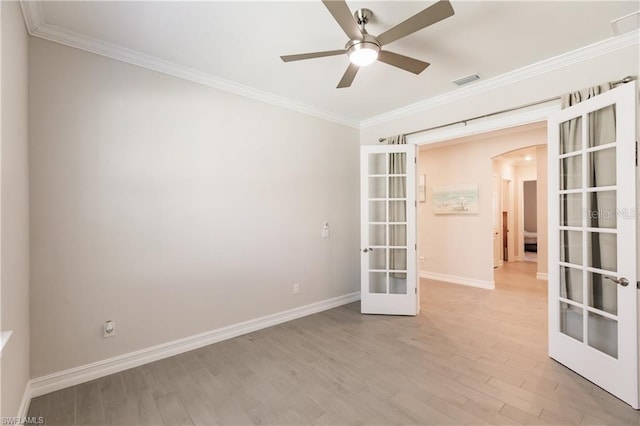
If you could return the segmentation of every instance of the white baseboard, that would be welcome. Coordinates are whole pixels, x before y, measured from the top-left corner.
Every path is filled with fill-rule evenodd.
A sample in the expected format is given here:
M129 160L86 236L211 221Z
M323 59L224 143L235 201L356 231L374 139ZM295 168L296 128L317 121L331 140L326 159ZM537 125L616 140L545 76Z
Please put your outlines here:
M155 346L55 373L32 379L30 396L35 397L62 389L162 359L265 328L347 304L360 300L360 292L357 292L337 297L240 323Z
M538 272L536 274L536 279L541 280L548 281L548 273L544 273Z
M463 285L485 289L495 289L495 281L486 281L463 277L449 275L426 271L420 271L420 277L423 278L440 281Z

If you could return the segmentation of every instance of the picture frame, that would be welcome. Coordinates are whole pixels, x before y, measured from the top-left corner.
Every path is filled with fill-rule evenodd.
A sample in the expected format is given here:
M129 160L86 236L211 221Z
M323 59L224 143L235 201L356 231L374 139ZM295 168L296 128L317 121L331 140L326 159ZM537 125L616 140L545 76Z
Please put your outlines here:
M437 215L459 215L478 214L479 210L479 195L478 184L458 184L456 185L436 186L432 187L432 205L433 213Z

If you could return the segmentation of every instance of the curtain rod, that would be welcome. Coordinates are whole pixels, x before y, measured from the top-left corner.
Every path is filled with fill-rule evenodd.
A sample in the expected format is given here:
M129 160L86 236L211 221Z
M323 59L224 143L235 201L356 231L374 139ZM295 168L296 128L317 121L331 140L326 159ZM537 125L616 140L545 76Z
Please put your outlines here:
M467 126L467 122L479 119L514 111L549 102L561 99L561 95L556 97L550 98L514 107L487 114L476 116L463 120L456 121L441 125L414 131L404 134L406 136L434 130L454 125L463 123ZM627 76L622 79L610 83L613 85L626 84L635 79L633 76ZM388 138L379 138L378 142L383 142Z

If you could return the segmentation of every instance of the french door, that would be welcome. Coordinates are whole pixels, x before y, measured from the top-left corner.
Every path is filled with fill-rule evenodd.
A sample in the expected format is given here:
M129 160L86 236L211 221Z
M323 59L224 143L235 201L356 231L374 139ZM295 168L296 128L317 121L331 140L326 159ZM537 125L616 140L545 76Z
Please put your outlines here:
M637 281L636 222L636 168L635 151L636 89L633 81L554 114L548 119L549 156L549 356L636 408L639 406L638 395Z
M416 145L384 145L382 146L363 146L361 153L361 312L369 314L416 315L419 311L418 285L416 254L417 249L416 236Z

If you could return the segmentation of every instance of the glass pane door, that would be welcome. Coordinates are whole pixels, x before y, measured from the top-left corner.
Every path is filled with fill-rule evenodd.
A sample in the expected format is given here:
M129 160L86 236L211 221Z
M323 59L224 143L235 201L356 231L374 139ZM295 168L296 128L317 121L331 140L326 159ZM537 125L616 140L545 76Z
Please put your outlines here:
M549 120L549 352L550 356L638 409L638 379L636 253L635 122L635 83L611 90L556 113Z
M560 123L559 133L558 164L560 171L558 184L560 259L558 266L560 282L560 295L556 309L560 309L560 332L613 358L618 358L617 284L609 278L617 278L617 240L616 213L617 209L616 164L616 105L614 104Z
M362 237L363 271L363 313L388 313L415 315L416 273L415 252L415 146L397 145L379 147L366 147L368 152L363 152L363 191L363 233ZM415 305L407 310L409 304Z

